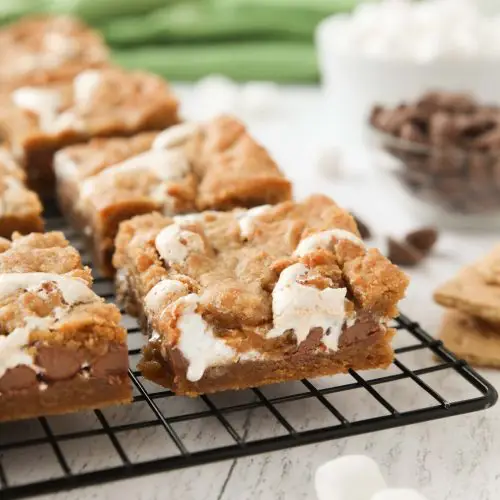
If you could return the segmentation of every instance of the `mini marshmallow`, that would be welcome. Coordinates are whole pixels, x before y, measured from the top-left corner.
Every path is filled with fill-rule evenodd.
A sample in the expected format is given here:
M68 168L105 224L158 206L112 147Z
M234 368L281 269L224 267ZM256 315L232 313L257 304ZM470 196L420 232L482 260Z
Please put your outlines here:
M240 233L243 238L249 238L253 231L254 227L255 218L267 212L271 207L271 205L263 205L243 211L237 215L237 219L239 224L240 229Z
M425 497L416 491L411 489L385 489L372 496L370 500L427 500Z
M338 458L328 462L318 468L315 475L315 487L318 500L369 500L376 494L382 490L387 486L378 466L375 461L368 457L360 455L351 455Z
M472 0L426 0L418 2L407 0L385 0L378 3L360 4L350 16L333 16L324 22L321 29L326 42L334 52L344 54L358 54L380 59L399 59L425 63L441 59L498 58L500 54L500 16L486 16L481 13L476 2Z

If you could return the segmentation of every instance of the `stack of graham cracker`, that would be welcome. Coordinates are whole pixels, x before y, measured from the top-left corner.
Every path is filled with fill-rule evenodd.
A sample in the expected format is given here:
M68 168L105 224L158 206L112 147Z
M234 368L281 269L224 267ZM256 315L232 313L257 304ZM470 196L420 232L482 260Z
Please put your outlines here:
M500 244L485 257L474 264L461 270L457 276L439 288L434 295L436 302L448 308L442 324L440 336L446 347L471 364L478 366L500 368Z

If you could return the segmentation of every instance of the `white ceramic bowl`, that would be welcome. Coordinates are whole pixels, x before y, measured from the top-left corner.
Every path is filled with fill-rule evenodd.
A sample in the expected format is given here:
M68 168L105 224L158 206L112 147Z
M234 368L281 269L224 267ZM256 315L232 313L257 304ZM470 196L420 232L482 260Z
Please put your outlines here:
M336 24L329 17L318 26L316 34L316 42L323 87L326 99L327 113L337 141L355 149L362 145L364 128L369 112L374 104L392 105L417 98L425 92L431 90L441 90L469 92L481 102L496 104L500 103L500 60L461 59L432 61L427 63L418 63L414 61L371 58L365 55L344 55L336 53L329 42Z

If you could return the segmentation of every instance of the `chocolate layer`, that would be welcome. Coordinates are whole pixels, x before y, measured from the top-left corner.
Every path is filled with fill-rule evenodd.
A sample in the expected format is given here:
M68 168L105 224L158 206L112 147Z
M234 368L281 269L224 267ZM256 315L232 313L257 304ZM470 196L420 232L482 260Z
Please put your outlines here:
M0 380L0 393L4 394L11 391L18 391L31 388L41 382L45 382L49 385L53 382L75 379L80 373L85 373L94 378L105 378L117 376L126 376L128 369L128 352L125 345L111 345L107 353L97 358L88 365L84 365L85 353L81 350L75 350L59 346L50 347L44 346L39 348L35 360L36 365L40 370L39 376L31 367L21 365L7 370Z

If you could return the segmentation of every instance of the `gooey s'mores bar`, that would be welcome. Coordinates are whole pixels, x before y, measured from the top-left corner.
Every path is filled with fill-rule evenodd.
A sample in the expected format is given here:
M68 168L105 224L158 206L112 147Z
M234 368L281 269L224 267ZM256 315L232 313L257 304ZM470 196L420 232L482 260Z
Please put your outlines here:
M125 329L119 326L120 314L115 305L107 304L91 290L92 280L90 270L82 266L78 252L70 246L61 233L54 232L45 234L33 233L28 236L15 235L12 241L0 238L0 421L71 412L130 401L131 389L128 377L128 360Z
M65 80L73 77L84 69L100 67L107 64L108 58L108 51L100 35L90 29L80 21L69 16L39 16L25 18L10 25L0 30L0 90L11 89L21 86L47 83L51 81Z
M30 186L45 196L53 196L54 182L52 163L55 151L71 144L84 142L94 137L127 136L150 130L161 130L178 122L177 110L178 104L167 83L155 75L142 72L128 72L118 69L105 68L87 70L80 73L72 80L67 82L57 82L44 85L22 87L1 96L0 123L5 137L16 157L26 170Z
M209 122L200 124L187 123L174 126L159 134L145 133L130 138L96 139L87 144L69 147L57 153L55 162L59 203L75 227L87 235L94 255L94 261L105 275L113 275L111 259L119 223L136 215L157 211L170 215L212 209L225 210L240 206L247 207L263 204L271 204L290 199L291 187L265 149L258 145L239 121L231 117L223 116Z
M365 248L352 217L327 197L314 196L301 203L286 202L278 205L228 212L209 212L171 218L156 214L142 215L122 224L116 241L117 249L114 259L119 293L131 312L138 313L150 338L141 363L142 375L182 394L193 395L231 389L238 389L289 380L329 375L349 370L387 367L393 359L391 344L393 330L388 327L388 320L397 314L397 303L404 295L408 282L407 277L376 250Z
M17 165L9 151L4 148L0 148L0 237L10 237L13 232L17 231L24 234L43 230L44 225L41 217L42 207L37 195L33 192L26 188L24 184L25 180L25 175L21 168Z

